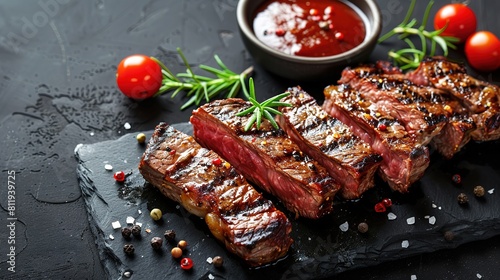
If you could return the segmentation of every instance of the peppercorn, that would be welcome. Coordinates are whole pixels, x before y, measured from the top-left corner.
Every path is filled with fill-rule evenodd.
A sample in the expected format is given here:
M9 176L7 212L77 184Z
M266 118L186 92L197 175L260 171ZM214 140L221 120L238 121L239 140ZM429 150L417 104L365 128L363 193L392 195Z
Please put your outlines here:
M137 140L139 144L144 144L146 140L146 135L143 133L139 133L138 135L137 133L136 140Z
M464 205L468 203L468 198L466 194L462 193L461 192L458 196L458 202L459 204Z
M180 267L184 270L189 270L193 267L193 263L192 259L186 257L186 258L181 259L180 263Z
M140 237L141 233L141 226L137 225L134 225L131 230L132 234L133 235L135 236L133 237Z
M485 193L485 191L484 187L483 187L479 185L475 187L473 192L476 197L483 197Z
M172 247L171 253L172 257L176 258L180 258L181 257L183 252L181 251L183 250L178 247L174 247L173 249Z
M160 209L156 208L155 208L153 209L152 209L150 213L150 217L155 221L157 221L161 219L162 217L162 211Z
M223 258L220 256L215 256L212 260L214 266L218 268L222 267L223 263Z
M187 247L188 243L184 240L180 240L178 243L178 247L183 250Z
M461 182L461 178L460 174L454 174L452 177L452 179L453 183L458 184L462 183Z
M124 228L122 228L121 232L122 236L126 239L130 239L132 232L130 228L126 227Z
M164 234L165 239L170 242L174 241L175 240L176 234L174 230L166 230Z
M135 250L135 249L133 245L134 244L125 244L123 248L124 251L126 255L133 255Z
M365 233L367 232L369 227L368 228L368 224L364 222L362 222L358 224L358 231L361 233Z
M153 237L151 240L151 245L154 250L158 250L161 249L163 243L163 239L162 239L159 237Z
M444 239L447 241L452 241L454 238L454 233L451 231L448 231L444 232Z

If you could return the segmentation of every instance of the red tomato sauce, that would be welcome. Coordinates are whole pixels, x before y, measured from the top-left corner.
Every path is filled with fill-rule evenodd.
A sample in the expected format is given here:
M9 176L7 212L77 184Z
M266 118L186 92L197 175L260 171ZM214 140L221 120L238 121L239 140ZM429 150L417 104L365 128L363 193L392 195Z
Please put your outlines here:
M257 38L270 47L287 54L310 57L321 57L339 54L347 51L362 43L366 35L366 27L360 15L352 8L344 2L333 0L270 0L264 2L257 10L253 23L253 28Z

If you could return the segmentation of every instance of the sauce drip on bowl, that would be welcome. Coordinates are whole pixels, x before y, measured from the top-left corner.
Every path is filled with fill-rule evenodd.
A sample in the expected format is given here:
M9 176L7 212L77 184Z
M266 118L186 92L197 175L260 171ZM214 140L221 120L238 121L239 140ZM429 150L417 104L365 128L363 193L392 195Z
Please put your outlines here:
M366 35L366 27L360 15L350 6L344 2L333 0L267 0L257 10L253 23L253 28L257 38L270 47L287 54L299 56L314 57L321 57L339 54L347 51L362 43Z

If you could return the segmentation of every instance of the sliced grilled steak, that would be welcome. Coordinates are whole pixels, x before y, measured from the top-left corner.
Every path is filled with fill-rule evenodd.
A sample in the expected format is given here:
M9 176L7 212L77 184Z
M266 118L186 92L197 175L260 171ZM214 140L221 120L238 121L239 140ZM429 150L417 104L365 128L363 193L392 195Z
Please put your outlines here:
M307 218L318 218L331 212L335 193L339 190L340 186L328 173L322 166L312 159L302 154L297 145L291 141L283 130L275 130L267 120L263 120L260 130L252 129L247 132L244 131L244 126L250 116L239 117L235 114L250 107L252 103L237 99L227 99L215 101L204 105L194 111L190 120L194 129L194 136L200 144L215 151L227 160L248 179L266 191L276 196L290 211Z
M361 98L375 104L376 103L383 112L399 120L405 127L407 132L415 136L421 145L428 145L434 136L438 135L446 124L450 113L444 109L443 97L446 93L432 87L418 86L407 80L403 74L374 74L366 75L364 70L353 69L344 72L341 80L350 85L353 89L358 91Z
M495 140L500 138L500 89L498 86L482 81L476 79L468 75L464 66L460 64L451 62L441 57L436 57L427 59L421 63L419 68L407 75L408 78L415 83L423 85L431 85L439 89L446 90L463 103L466 108L470 111L471 115L474 120L476 128L472 133L472 139L479 141Z
M204 218L210 230L217 239L224 243L227 249L243 259L251 266L258 266L272 262L284 256L293 242L289 235L291 231L291 225L284 213L276 209L274 205L259 193L232 167L223 162L216 153L200 146L193 138L182 133L162 122L157 126L139 165L139 169L144 178L161 191L165 196L179 203L192 213Z
M290 95L281 100L294 106L280 108L282 115L277 115L277 120L281 127L298 146L304 152L316 160L327 169L331 176L335 178L342 186L341 193L344 198L349 199L359 198L362 193L374 185L374 174L380 164L381 156L373 152L370 146L352 133L348 127L337 119L330 116L318 105L314 98L299 87L288 88Z
M414 137L406 131L404 126L395 118L388 114L385 114L385 110L377 104L364 99L360 92L354 90L347 85L342 85L338 86L330 86L325 89L325 101L323 105L324 110L350 127L353 133L369 144L375 152L381 155L383 159L379 171L380 176L387 182L391 188L400 192L407 192L411 184L421 178L429 164L429 153L427 147L416 141Z

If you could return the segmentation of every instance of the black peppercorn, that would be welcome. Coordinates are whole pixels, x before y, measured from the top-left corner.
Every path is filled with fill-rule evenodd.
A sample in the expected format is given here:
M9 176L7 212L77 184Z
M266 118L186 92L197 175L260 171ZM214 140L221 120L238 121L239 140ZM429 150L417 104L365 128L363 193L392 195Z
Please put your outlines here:
M135 250L135 249L133 245L134 244L125 244L123 248L124 251L126 255L133 255Z
M130 228L126 227L124 228L122 228L121 232L122 236L126 239L130 239L132 232L132 230Z
M212 260L214 266L218 268L221 267L222 267L223 263L223 258L220 256L215 256Z
M134 225L131 230L132 234L133 235L135 236L133 237L140 237L141 233L141 226L137 225Z
M151 240L151 245L154 250L158 250L161 249L163 243L163 239L162 239L159 237L153 237Z
M466 194L462 193L460 193L457 198L458 199L458 203L462 205L464 205L468 203L468 198Z
M176 234L174 230L166 230L164 234L165 239L170 242L174 241L175 240Z
M454 235L453 232L449 231L445 231L447 232L444 232L444 239L447 241L452 241L454 239Z
M480 186L476 186L473 191L475 196L478 197L483 197L485 193L485 191L484 187Z
M369 227L368 228L368 224L364 222L362 222L358 224L358 231L361 233L365 233L367 232Z

